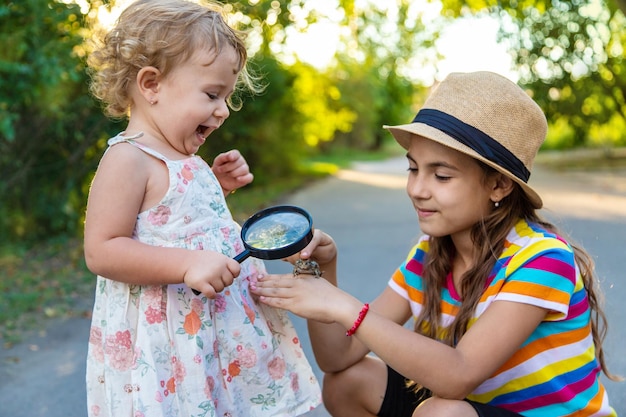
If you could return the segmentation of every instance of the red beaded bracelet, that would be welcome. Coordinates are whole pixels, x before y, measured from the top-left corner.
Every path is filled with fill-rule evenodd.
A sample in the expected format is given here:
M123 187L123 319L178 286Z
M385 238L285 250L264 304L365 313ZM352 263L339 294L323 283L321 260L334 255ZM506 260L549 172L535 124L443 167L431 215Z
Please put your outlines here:
M351 328L350 329L346 331L346 336L351 336L355 333L365 317L369 309L369 304L365 303L363 307L359 313L358 317Z

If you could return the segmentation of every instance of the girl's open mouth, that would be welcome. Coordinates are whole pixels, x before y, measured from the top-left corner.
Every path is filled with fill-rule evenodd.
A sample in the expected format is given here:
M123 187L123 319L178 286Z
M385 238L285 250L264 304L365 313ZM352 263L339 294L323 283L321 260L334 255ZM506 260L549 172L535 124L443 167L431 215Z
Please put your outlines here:
M202 139L204 139L208 136L208 132L209 128L205 126L201 125L200 124L196 130L196 134L197 132L198 136L202 137Z

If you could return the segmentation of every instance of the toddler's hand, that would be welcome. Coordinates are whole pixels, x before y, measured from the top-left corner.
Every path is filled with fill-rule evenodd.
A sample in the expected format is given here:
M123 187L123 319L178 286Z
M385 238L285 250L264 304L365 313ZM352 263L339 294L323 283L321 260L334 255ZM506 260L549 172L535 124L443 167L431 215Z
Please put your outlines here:
M232 150L218 155L214 160L212 169L226 195L227 194L252 182L254 178L245 159L238 150Z
M240 264L236 261L222 254L213 251L195 250L190 252L190 260L183 278L184 283L191 288L197 293L200 292L204 294L209 298L213 298L226 287L232 284L235 278L239 275L241 268Z

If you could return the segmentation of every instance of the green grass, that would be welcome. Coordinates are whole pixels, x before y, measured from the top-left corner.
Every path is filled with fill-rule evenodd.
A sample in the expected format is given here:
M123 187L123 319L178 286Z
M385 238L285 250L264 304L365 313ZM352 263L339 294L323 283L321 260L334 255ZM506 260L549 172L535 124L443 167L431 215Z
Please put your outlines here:
M2 302L0 306L0 336L5 346L20 342L22 331L39 327L46 319L85 313L87 306L85 301L92 294L94 281L93 276L87 269L84 262L81 242L77 239L63 239L39 244L30 248L15 246L0 248L0 269L2 276L0 283L0 291Z
M592 170L619 170L626 169L626 148L621 148L603 149L597 148L595 149L577 149L562 151L543 151L539 153L535 161L537 164L541 164L555 170L564 171L568 171L575 170L579 171Z
M66 237L48 241L27 247L20 244L0 245L0 339L6 348L20 341L25 331L43 329L49 318L89 315L91 310L91 302L95 286L95 277L86 267L83 255L82 239ZM387 157L391 154L386 151L376 153L347 151L334 151L333 155L316 157L304 163L299 173L289 178L282 178L265 187L245 187L227 198L234 218L241 223L255 212L261 209L278 203L288 195L312 182L333 174L341 168L349 167L351 161L374 160Z
M364 150L357 150L349 148L334 148L331 153L319 155L315 157L313 163L322 164L328 164L340 168L348 168L352 162L359 161L375 161L392 157L405 155L406 151L393 140L389 140L383 144L382 149L375 152Z

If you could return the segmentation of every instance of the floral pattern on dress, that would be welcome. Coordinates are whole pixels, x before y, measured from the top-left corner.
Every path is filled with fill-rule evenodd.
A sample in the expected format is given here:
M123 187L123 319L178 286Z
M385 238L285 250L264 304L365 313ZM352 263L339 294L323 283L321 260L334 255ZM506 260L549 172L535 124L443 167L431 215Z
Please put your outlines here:
M87 362L88 415L96 417L252 416L295 416L306 413L321 403L319 385L304 355L297 335L286 313L258 303L249 292L249 284L256 274L266 271L262 261L249 257L242 265L240 276L214 299L195 295L186 285L148 286L129 285L98 276ZM232 257L244 250L239 225L234 222L226 205L222 190L210 167L198 156L172 161L136 142L133 138L115 137L109 141L109 147L124 141L165 162L169 170L170 185L167 194L154 207L138 215L133 238L150 245L216 251Z

